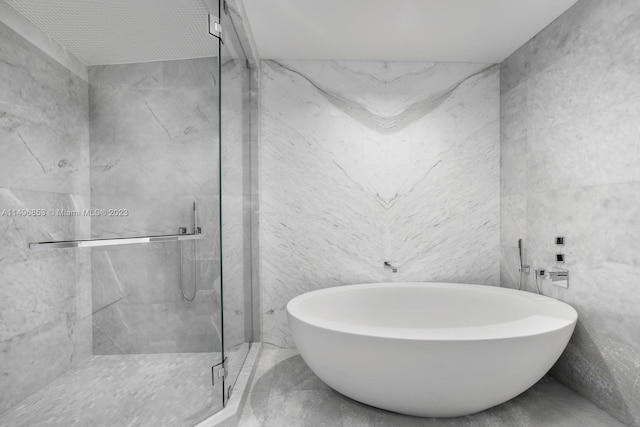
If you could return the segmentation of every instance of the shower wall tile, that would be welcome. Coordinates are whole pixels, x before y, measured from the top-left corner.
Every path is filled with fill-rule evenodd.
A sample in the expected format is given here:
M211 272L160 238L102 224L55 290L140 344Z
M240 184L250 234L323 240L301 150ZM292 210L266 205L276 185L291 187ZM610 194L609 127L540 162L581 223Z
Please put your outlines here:
M640 303L635 287L640 279L640 259L636 248L640 237L640 155L640 88L637 76L640 65L640 50L637 41L640 36L640 5L635 1L604 2L595 0L582 0L506 60L501 70L502 202L502 250L501 279L504 286L517 286L517 237L524 237L526 245L526 262L536 269L556 267L554 236L565 236L566 267L570 272L569 289L558 288L545 280L539 281L544 294L569 302L579 313L578 325L567 349L552 371L555 377L629 426L640 426L640 377L637 370L640 365L640 321L637 308ZM529 289L535 287L533 277L529 277Z
M33 251L28 248L29 242L90 238L90 217L63 215L56 210L79 211L90 206L89 163L88 86L86 82L4 24L0 23L0 195L0 370L0 414L71 368L84 361L91 353L91 286L91 267L86 253L70 249ZM14 210L40 210L39 215L15 214Z
M134 89L159 89L163 87L164 79L164 71L166 62L157 62L134 63L128 64L118 64L103 66L94 66L88 67L89 75L89 80L94 88L113 88Z
M219 305L214 301L219 299L219 294L214 298L213 292L199 292L194 303L189 304L169 303L147 304L132 304L120 303L109 306L93 315L94 353L101 354L177 353L188 352L201 352L220 351L220 333L214 322L215 309L219 310ZM107 328L101 327L107 324Z
M70 369L73 356L76 349L75 342L76 336L74 327L77 320L65 312L62 315L35 329L9 339L0 341L0 363L3 381L0 383L2 388L2 397L0 410L3 412L14 406L29 395L41 388ZM74 364L81 362L75 359Z
M63 256L13 263L3 263L1 267L2 271L2 301L0 305L2 312L3 322L0 328L0 339L5 340L25 333L45 324L64 313L71 313L75 311L75 259L68 249ZM25 275L25 270L30 271L30 275Z
M76 76L51 58L45 55L19 35L0 23L0 75L3 83L0 87L0 158L13 160L3 162L0 172L0 187L7 188L88 195L87 186L89 175L88 115L87 83Z
M217 61L214 57L190 60L89 67L89 95L91 134L91 192L93 209L127 209L124 216L99 216L93 218L91 232L93 238L171 234L186 226L191 234L193 227L192 202L197 202L199 225L206 237L197 243L197 260L194 251L195 242L185 242L181 253L179 243L93 249L92 256L94 354L103 354L205 351L220 351L219 310L219 266L219 220L218 143ZM193 293L194 267L198 275L197 299L191 303L183 301L180 289L181 273L187 295ZM183 271L179 269L182 254Z
M195 302L187 302L182 299L179 283L179 247L177 242L153 245L135 245L93 250L94 288L93 306L94 332L94 352L100 354L117 354L171 352L195 352L220 350L220 331L216 329L220 323L219 266L217 260L199 259L196 264L198 269L198 287ZM185 268L184 273L185 292L190 296L193 291L193 248L185 246L184 255Z
M217 69L218 67L217 60L213 58L199 58L186 61L170 61L164 63L164 68L163 83L165 88L204 88L208 87L213 89L218 87L218 74ZM224 85L229 84L225 78ZM210 109L210 105L205 106ZM215 112L217 116L217 108Z
M292 346L286 319L286 302L301 293L330 286L381 281L449 281L497 285L500 279L499 219L500 211L499 87L497 67L479 64L451 64L313 61L263 61L261 85L260 226L263 341L280 346ZM381 268L387 259L399 267L397 275Z
M218 177L211 169L211 164L217 164L218 152L213 140L217 134L217 105L215 88L154 89L100 88L92 85L90 93L91 105L91 133L92 139L91 156L93 193L100 193L104 191L133 194L154 193L148 189L159 189L171 193L213 195L218 193Z

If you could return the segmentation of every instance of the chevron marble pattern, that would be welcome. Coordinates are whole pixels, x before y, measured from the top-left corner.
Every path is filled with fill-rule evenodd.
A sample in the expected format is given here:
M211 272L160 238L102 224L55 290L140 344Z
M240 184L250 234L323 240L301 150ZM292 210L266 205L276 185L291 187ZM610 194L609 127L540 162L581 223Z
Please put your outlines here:
M500 154L499 141L499 68L490 64L300 61L262 61L261 146L261 229L263 341L285 347L292 346L286 319L286 302L306 291L347 284L386 281L448 281L495 285L499 283ZM385 260L399 267L396 275L382 268Z

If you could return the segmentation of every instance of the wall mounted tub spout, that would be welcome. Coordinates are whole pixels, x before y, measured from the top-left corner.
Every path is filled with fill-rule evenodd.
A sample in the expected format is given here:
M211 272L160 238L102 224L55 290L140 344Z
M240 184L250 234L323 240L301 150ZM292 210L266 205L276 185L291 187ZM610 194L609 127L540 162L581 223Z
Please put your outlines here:
M384 268L390 268L393 273L397 273L397 268L394 266L389 263L391 262L385 261L384 264Z

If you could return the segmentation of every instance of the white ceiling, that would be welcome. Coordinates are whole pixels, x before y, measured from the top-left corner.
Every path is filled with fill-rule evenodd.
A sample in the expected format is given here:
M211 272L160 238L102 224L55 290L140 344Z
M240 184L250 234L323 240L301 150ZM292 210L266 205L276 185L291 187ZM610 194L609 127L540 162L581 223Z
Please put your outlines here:
M217 56L218 52L218 44L216 39L208 34L208 4L215 3L208 0L6 0L6 2L59 43L84 63L88 65L129 63Z
M247 19L260 59L324 59L499 63L578 0L239 0L246 11ZM217 0L7 0L5 1L87 65L128 63L217 56L217 41L208 34L207 17L210 8L217 10Z
M503 60L574 4L578 0L242 0L260 57L266 59L326 59L497 63Z

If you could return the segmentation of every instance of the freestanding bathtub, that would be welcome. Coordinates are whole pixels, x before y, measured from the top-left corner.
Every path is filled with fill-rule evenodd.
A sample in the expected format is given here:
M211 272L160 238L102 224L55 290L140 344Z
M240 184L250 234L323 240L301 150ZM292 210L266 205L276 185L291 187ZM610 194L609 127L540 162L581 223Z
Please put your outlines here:
M302 357L316 375L335 390L353 399L382 409L415 416L438 417L454 417L474 413L504 402L523 392L544 376L565 349L577 321L577 312L567 304L544 296L510 289L477 285L445 283L415 283L380 283L345 286L309 292L292 299L287 306L289 324L293 339Z

